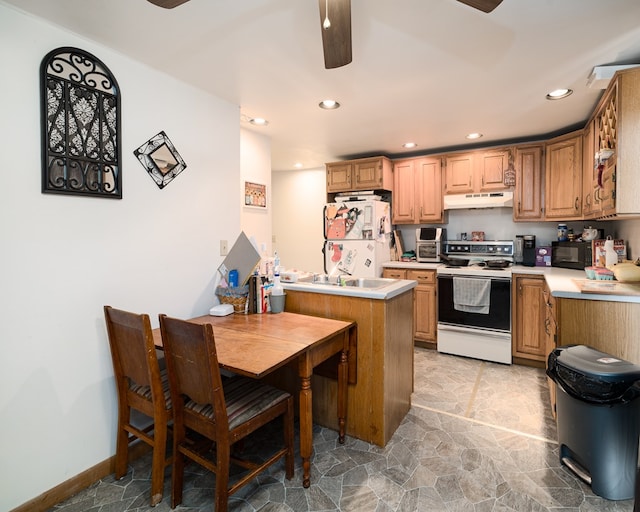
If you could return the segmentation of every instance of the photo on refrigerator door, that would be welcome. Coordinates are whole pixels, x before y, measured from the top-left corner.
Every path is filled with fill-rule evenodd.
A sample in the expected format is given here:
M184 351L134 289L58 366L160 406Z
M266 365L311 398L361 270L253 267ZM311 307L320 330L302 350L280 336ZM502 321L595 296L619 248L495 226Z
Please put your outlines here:
M384 256L384 248L386 244L374 241L362 240L345 240L343 241L326 241L324 246L325 264L325 270L328 275L333 276L343 275L344 274L359 277L378 277L381 273L381 265L387 260ZM386 251L388 255L388 247Z
M360 240L382 240L390 230L389 203L381 201L348 201L340 203L329 203L324 206L324 216L325 236L326 240L341 240L345 239Z

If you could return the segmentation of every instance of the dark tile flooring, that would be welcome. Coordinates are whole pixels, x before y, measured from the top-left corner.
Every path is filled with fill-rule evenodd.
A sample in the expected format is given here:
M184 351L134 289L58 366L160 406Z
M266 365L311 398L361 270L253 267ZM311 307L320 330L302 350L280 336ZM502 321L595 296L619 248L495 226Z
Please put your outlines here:
M446 355L416 347L415 354L415 390L412 408L387 446L383 448L349 437L344 445L338 444L336 432L318 426L314 427L314 450L311 487L305 490L301 484L301 471L297 454L296 476L291 482L284 479L283 464L278 464L230 498L229 510L235 512L314 512L347 511L386 512L395 511L526 512L633 511L633 500L609 501L594 495L589 487L559 464L554 422L549 413L546 377L542 370L520 366L509 366ZM155 509L149 506L150 454L133 463L126 477L116 482L112 475L53 508L50 512L75 512L170 511L170 469L166 473L164 499ZM197 512L212 511L215 477L191 464L186 475L183 504L175 510ZM258 450L265 444L257 437L245 449ZM272 430L261 435L271 438L280 434Z

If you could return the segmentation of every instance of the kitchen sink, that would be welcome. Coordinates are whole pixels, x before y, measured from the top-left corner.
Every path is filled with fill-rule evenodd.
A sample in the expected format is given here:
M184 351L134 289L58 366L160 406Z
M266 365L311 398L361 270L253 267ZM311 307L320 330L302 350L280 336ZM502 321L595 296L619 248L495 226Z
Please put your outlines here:
M313 277L298 280L299 284L323 285L360 288L369 289L375 289L387 286L395 282L395 279L381 278L359 278L340 276L334 277L330 277L325 274L320 274Z
M377 278L356 278L354 279L349 279L345 281L345 286L348 286L362 288L380 288L389 285L395 281L393 279Z

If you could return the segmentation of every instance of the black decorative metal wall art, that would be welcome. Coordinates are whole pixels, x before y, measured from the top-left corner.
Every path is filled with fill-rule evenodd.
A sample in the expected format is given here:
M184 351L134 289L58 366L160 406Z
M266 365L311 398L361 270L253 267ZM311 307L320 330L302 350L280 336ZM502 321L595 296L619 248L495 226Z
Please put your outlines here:
M97 58L88 52L73 47L62 47L52 51L45 56L41 64L42 156L42 193L83 195L116 198L122 198L120 114L120 91L116 80L108 68Z
M186 164L163 130L134 151L135 155L161 190L188 166Z

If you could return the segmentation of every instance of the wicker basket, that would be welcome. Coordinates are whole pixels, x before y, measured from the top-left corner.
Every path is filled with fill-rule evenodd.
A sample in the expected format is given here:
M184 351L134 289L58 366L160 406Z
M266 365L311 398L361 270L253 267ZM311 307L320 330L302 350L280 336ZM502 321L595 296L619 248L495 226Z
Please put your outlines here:
M241 287L228 288L218 287L217 286L216 293L221 303L233 305L234 313L245 313L248 291L248 286L243 286Z

